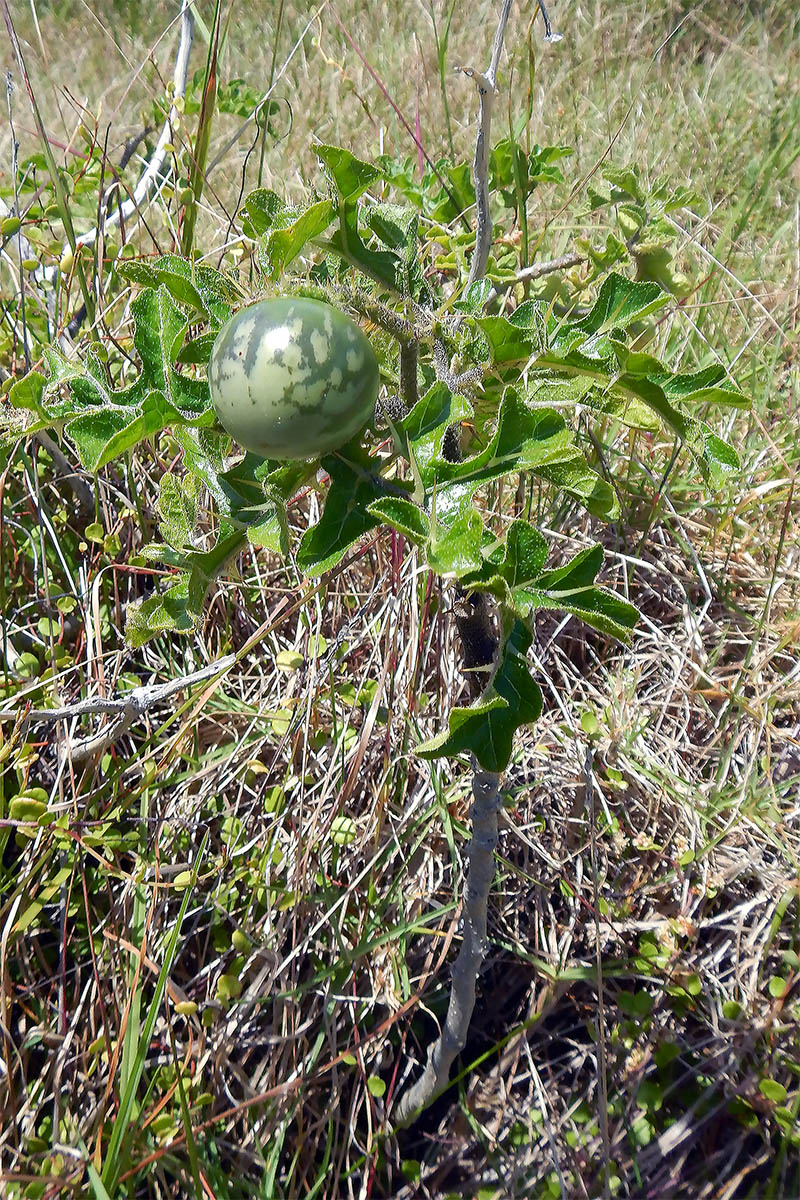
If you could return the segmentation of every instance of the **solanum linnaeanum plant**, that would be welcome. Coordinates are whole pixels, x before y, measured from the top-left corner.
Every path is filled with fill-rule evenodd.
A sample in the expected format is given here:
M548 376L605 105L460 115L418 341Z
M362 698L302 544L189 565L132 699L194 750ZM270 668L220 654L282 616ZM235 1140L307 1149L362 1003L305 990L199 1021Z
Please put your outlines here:
M324 505L319 519L300 539L294 560L308 576L326 573L368 534L386 526L404 537L431 571L455 584L466 663L483 671L472 678L473 703L451 709L448 723L416 751L423 757L469 754L481 787L509 764L516 728L537 719L543 699L526 660L535 613L546 608L573 614L603 634L627 642L638 617L633 605L598 583L604 553L598 543L549 568L547 539L528 519L488 524L486 486L525 475L600 521L616 521L620 510L614 478L587 459L575 429L578 413L614 426L652 433L664 428L683 444L709 486L738 466L735 452L690 411L700 403L744 404L743 398L716 363L682 375L645 350L649 318L671 300L658 282L608 272L629 253L622 242L591 250L580 309L575 306L574 279L541 297L507 302L514 274L496 251L486 277L468 287L464 229L457 223L460 168L443 169L414 189L395 171L398 204L380 198L391 172L331 145L317 147L329 194L302 209L290 208L271 190L251 193L241 213L241 234L253 244L261 272L259 304L229 275L175 255L122 263L118 273L139 290L130 305L138 373L110 370L91 345L82 359L67 358L53 346L43 352L48 374L33 372L10 388L11 404L31 411L31 428L57 427L74 447L85 469L95 471L167 428L183 450L184 477L164 476L160 501L162 541L144 548L144 558L173 569L168 584L129 613L127 635L133 646L166 631L188 632L196 628L210 583L247 544L285 556L290 548L285 506L304 484L323 479ZM218 515L213 544L200 550L191 538L202 496L205 485ZM538 148L526 166L530 188L547 178L540 163L559 158ZM490 652L471 649L474 621L482 622ZM380 436L374 436L378 371L384 387ZM246 452L237 454L229 432Z

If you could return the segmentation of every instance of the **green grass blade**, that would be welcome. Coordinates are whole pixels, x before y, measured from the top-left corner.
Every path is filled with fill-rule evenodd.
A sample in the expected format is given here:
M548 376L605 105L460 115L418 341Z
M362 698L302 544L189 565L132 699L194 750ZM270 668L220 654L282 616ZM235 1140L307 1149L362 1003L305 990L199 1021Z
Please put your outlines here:
M183 1072L177 1053L171 1023L169 1029L170 1042L176 1074L176 1079L182 1120L190 1163L190 1167L195 1188L197 1200L204 1200L205 1194L202 1184L196 1143L193 1134L190 1114L183 1083Z
M142 1028L140 1041L132 1070L120 1102L102 1172L102 1183L113 1193L116 1189L121 1167L121 1154L135 1100L135 1093L142 1075L154 1027L165 991L185 913L192 893L191 884L185 892L175 926L167 944L163 962L157 980L155 992ZM207 832L199 849L195 862L192 884L195 882L208 839Z
M221 7L220 0L216 0L213 24L206 65L202 100L195 140L192 169L189 185L190 197L184 209L184 218L181 236L181 251L187 258L192 250L199 202L202 196L205 179L205 172L217 94Z
M15 31L8 6L7 0L3 0L4 19L17 63L25 84L48 173L54 188L59 215L72 252L76 253L76 238L66 190L58 170L27 68L20 44ZM83 265L76 254L76 268L89 323L93 322L94 306Z

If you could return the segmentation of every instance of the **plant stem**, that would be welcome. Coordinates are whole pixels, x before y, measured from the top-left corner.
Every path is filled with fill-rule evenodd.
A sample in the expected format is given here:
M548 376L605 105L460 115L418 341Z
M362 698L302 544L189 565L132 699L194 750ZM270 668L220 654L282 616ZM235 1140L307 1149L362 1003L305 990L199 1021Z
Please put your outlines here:
M447 1015L441 1035L430 1047L422 1076L401 1098L394 1112L394 1127L405 1125L448 1086L450 1069L456 1056L464 1047L474 1007L477 977L486 952L488 897L494 874L494 853L497 843L500 775L480 769L473 760L472 838L467 853L469 864L463 903L463 940L452 971L452 983Z
M211 130L216 105L221 3L217 0L208 52L202 100L195 140L189 188L191 197L185 206L181 238L181 248L184 256L188 257L192 250L198 205L202 196Z
M486 954L488 897L494 874L494 855L498 838L497 827L501 774L483 770L472 757L472 836L467 853L469 865L463 899L463 940L454 965L447 1016L441 1034L429 1048L425 1067L419 1080L400 1097L393 1114L395 1127L407 1124L448 1086L450 1068L456 1056L464 1047L474 1007L478 974ZM486 76L468 71L478 82L481 104L474 168L478 221L475 251L471 263L468 286L485 275L492 239L488 181L488 148L495 81L512 0L504 0L494 40L491 63ZM494 628L492 605L486 592L471 592L457 585L454 612L472 702L479 699L490 683L499 643ZM433 359L437 378L453 392L470 391L483 375L480 369L457 375L452 371L446 344L434 334ZM449 426L443 444L443 455L452 461L461 460L459 424ZM541 0L539 6L545 18L547 33L552 36Z
M496 75L503 46L506 25L510 14L512 0L504 0L494 40L491 62L486 75L468 68L465 72L474 79L478 88L480 108L473 171L476 199L477 219L476 242L471 263L467 287L482 278L486 271L492 240L492 224L489 200L489 148L492 108L495 92Z
M473 757L472 837L467 853L469 868L465 885L463 905L463 940L452 971L447 1017L441 1034L430 1047L422 1076L400 1099L393 1114L395 1126L407 1124L448 1086L450 1068L455 1057L464 1047L474 1007L478 974L486 953L488 897L494 874L494 854L497 843L497 814L499 807L500 774L482 770ZM488 595L482 592L470 592L457 585L454 612L470 694L473 702L481 696L489 682L498 647ZM472 375L456 376L451 372L444 345L437 339L434 343L434 359L437 375L453 390L459 390L460 382ZM455 462L461 458L459 426L454 424L448 428L443 445L444 456Z
M413 341L405 343L400 342L399 361L399 383L401 399L408 412L415 406L418 400L418 384L417 377L418 355L417 343Z
M433 28L441 93L445 117L451 159L455 160L455 155L450 114L445 80L446 74L446 63L450 29L455 7L456 0L452 0L447 15L444 30L440 39L433 0L429 0L429 7Z

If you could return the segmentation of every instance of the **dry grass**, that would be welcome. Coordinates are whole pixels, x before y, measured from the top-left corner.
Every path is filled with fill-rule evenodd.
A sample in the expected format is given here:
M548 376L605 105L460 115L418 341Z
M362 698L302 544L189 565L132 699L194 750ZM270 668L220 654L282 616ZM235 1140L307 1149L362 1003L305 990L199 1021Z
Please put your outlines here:
M142 593L142 578L125 565L155 521L158 479L171 462L163 446L98 479L99 521L121 552L84 544L57 480L18 473L6 521L19 523L37 487L53 527L7 568L15 631L32 631L55 585L77 601L54 672L64 700L185 674L229 651L251 647L219 683L155 710L99 762L78 769L54 742L29 743L17 766L56 797L64 825L6 841L0 922L1 1164L8 1195L102 1195L85 1170L123 1095L192 865L198 866L151 1040L123 1154L120 1192L132 1197L369 1196L481 1196L780 1197L800 1192L798 986L800 975L800 710L796 340L800 268L796 161L776 148L798 114L798 17L793 5L696 5L664 52L650 59L687 7L639 3L552 12L566 40L553 48L534 40L533 138L575 144L578 182L615 137L613 157L694 185L713 204L709 218L685 216L685 262L705 281L657 332L663 348L688 362L710 343L754 397L753 413L728 419L744 468L726 495L704 494L682 458L654 501L670 448L653 447L627 497L627 527L607 542L607 579L643 611L634 649L623 651L568 620L539 619L533 660L547 700L544 718L521 737L506 781L507 807L490 918L491 945L459 1086L399 1137L386 1134L385 1113L443 1014L468 820L468 779L457 764L432 767L414 760L413 744L437 730L464 691L448 617L451 595L427 578L404 546L382 533L317 588L259 553L240 560L241 577L218 586L197 636L128 650L121 637L125 605ZM341 141L361 155L412 150L342 24L436 157L445 151L444 114L425 4L372 6L338 0L299 46L276 92L291 107L291 134L268 148L263 183L299 195L314 184L312 140ZM170 67L170 38L146 55L176 6L156 2L133 23L68 3L39 10L41 44L26 5L11 6L52 136L71 143L83 103L112 125L111 154L135 131ZM212 174L201 244L219 249L245 169L245 138ZM228 72L258 83L270 76L272 37L257 38L246 13L231 28ZM483 61L494 3L454 17L450 63ZM447 76L456 155L471 155L475 99L465 79ZM559 509L542 513L557 556L599 536L584 516ZM515 11L506 78L518 113L527 89L526 17ZM551 206L548 242L564 249L585 218ZM304 6L286 5L279 68L306 22ZM13 98L22 152L35 150L20 87ZM297 532L317 516L314 496L292 512ZM215 130L214 157L236 123L228 117ZM247 160L247 188L256 184L257 153Z

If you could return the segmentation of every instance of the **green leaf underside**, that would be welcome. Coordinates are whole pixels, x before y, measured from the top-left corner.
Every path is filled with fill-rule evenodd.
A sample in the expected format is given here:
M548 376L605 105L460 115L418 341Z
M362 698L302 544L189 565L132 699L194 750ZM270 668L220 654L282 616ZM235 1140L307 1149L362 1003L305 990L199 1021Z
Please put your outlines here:
M504 542L496 545L487 557L479 575L467 577L469 586L475 583L477 579L498 576L512 589L538 579L546 560L548 550L546 540L539 530L525 521L515 519L509 526Z
M196 476L188 475L181 477L168 472L162 476L159 486L158 509L161 517L160 532L165 541L174 548L180 550L190 543L198 516L198 499L200 484Z
M466 574L479 568L482 562L481 548L484 530L482 519L475 508L469 507L458 513L455 518L444 525L434 518L431 522L430 535L426 550L427 563L434 572L443 576L453 576L460 578Z
M513 593L515 610L525 617L537 609L549 609L572 613L592 628L616 638L630 645L632 633L639 616L637 608L610 591L593 584L603 560L602 546L597 545L583 550L564 567L544 573L535 583L515 589Z
M488 343L492 363L499 366L530 360L540 348L540 341L534 330L522 328L513 323L507 317L490 315L475 318L475 323L484 335Z
M28 410L36 414L44 423L48 423L47 411L43 403L43 398L47 384L47 378L37 371L32 371L20 379L15 381L10 388L8 395L10 404L15 408Z
M636 397L617 389L612 385L602 386L593 379L580 375L571 376L548 370L537 370L529 375L525 398L538 404L547 402L564 406L580 405L599 415L612 417L627 427L653 433L660 429L660 421L653 411Z
M459 300L454 303L454 309L471 315L476 315L480 314L493 288L492 281L485 277L472 283Z
M315 151L335 187L342 202L354 201L375 183L383 178L383 171L378 167L358 159L344 148L325 144L315 146Z
M632 281L616 273L611 273L602 284L596 301L589 313L578 321L559 327L550 342L559 350L563 341L571 346L573 338L578 334L590 338L614 328L624 329L663 307L669 302L670 298L657 283Z
M388 249L397 253L397 260L395 266L396 284L403 293L419 299L428 292L422 264L418 252L418 236L419 216L412 208L383 203L365 208L363 215L369 228Z
M393 289L400 287L403 273L403 261L394 251L373 249L364 242L359 231L358 218L358 209L355 203L343 201L339 211L339 227L330 238L328 244L332 250L353 266L360 270L367 276Z
M270 189L261 188L250 192L245 200L241 216L245 236L254 239L264 236L273 226L282 227L291 223L294 213L280 196Z
M125 635L127 644L137 649L163 632L175 632L192 633L196 627L201 614L202 598L198 607L195 596L190 600L190 579L186 574L162 591L128 608L126 616Z
M212 351L218 335L218 330L200 336L185 343L178 354L176 361L183 364L196 364L207 365L210 359Z
M413 501L393 496L385 496L368 504L368 512L379 519L381 523L388 525L405 536L411 541L418 544L426 541L429 535L430 523L428 517Z
M530 674L525 657L532 640L531 634L520 620L515 622L504 644L496 672L484 696L469 708L456 708L449 714L447 730L417 747L417 756L428 759L467 753L473 754L482 768L487 771L500 772L506 768L511 757L514 735L518 727L536 721L542 712L542 697L540 689Z
M282 557L287 556L289 549L289 534L286 508L287 502L310 476L311 468L305 463L273 463L248 452L240 461L225 470L218 469L206 456L203 461L205 482L215 499L219 510L231 528L245 533L251 545L265 548Z

